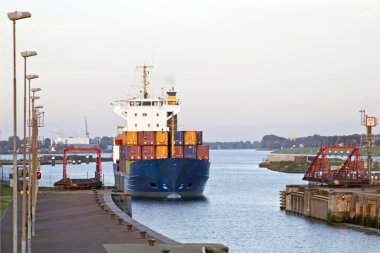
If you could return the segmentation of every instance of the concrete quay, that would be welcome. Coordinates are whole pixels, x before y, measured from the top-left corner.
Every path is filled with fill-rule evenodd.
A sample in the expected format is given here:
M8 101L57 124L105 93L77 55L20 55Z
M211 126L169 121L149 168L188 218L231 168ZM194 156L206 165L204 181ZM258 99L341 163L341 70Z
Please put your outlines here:
M280 206L283 210L313 218L323 220L329 223L346 223L376 229L380 229L380 185L375 185L363 187L340 188L311 184L307 185L287 185L285 190L280 192ZM351 226L356 228L358 226Z
M156 252L186 253L195 252L228 252L228 248L220 244L182 244L164 236L139 223L118 208L112 200L111 194L110 190L99 190L97 191L72 191L60 192L50 191L44 192L40 191L38 198L38 202L36 218L36 234L32 239L32 252L45 253L89 252L94 253L116 253L121 252L125 253ZM12 252L12 211L9 207L1 221L1 248L0 252ZM21 228L19 228L19 243L21 238Z

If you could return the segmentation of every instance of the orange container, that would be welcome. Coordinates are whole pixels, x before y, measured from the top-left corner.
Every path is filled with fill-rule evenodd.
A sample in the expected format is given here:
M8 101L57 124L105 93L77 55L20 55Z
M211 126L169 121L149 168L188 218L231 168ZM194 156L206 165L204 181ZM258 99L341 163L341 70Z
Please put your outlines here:
M168 146L156 146L155 148L156 158L159 159L163 159L168 158Z
M126 131L122 133L122 145L137 145L138 143L138 132L130 131Z
M197 136L196 131L185 131L184 134L184 145L187 146L193 146L197 145Z
M157 131L155 135L155 145L168 145L168 132L166 131Z

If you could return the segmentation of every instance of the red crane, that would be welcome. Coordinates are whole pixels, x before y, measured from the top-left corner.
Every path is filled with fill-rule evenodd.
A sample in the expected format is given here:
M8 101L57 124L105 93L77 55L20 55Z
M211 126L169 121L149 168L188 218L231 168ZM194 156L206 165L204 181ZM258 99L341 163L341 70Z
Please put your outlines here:
M344 147L338 146L321 147L316 156L308 169L304 175L303 180L311 181L334 186L341 185L345 185L358 186L362 185L369 184L369 180L367 171L364 167L364 163L361 159L359 147L353 146L348 146ZM334 155L343 155L348 156L341 167L332 166L331 167L328 158Z
M54 184L55 187L61 189L88 189L92 187L96 188L101 187L102 184L100 180L101 170L101 152L100 148L81 148L71 147L64 149L63 160L63 179L62 179ZM87 179L67 179L67 153L71 152L93 152L97 153L96 165L95 178Z

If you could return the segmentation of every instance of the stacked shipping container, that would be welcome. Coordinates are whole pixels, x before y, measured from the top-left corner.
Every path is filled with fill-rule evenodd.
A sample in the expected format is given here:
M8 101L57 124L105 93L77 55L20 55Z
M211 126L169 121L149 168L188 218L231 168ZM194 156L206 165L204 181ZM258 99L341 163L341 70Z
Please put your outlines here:
M202 131L176 131L174 134L174 152L172 151L171 142L171 133L164 131L158 132L150 131L138 132L126 131L115 137L115 146L120 146L120 154L119 158L121 163L124 163L119 168L125 171L129 165L127 162L142 160L172 158L185 158L203 160L209 160L209 146L202 146L203 142L202 137Z

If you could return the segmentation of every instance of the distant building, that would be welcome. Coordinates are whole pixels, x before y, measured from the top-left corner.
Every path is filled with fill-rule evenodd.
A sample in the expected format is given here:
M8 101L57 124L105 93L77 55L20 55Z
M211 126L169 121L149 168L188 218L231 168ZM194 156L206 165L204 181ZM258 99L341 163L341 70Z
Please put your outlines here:
M79 144L90 144L90 138L86 137L68 137L58 136L60 137L56 137L53 142L54 142L54 144L74 145Z

